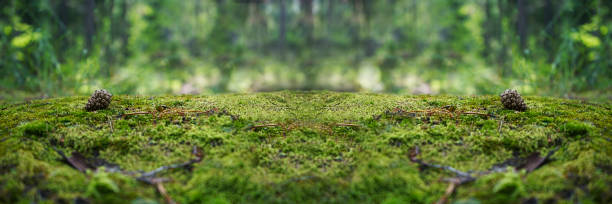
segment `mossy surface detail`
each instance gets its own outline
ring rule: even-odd
[[[509,170],[475,176],[476,180],[459,186],[449,198],[451,202],[510,203],[530,201],[570,203],[612,203],[612,104],[542,97],[523,97],[529,108],[523,112],[504,109],[498,96],[411,96],[326,92],[298,92],[284,91],[271,93],[152,97],[142,96],[114,96],[110,108],[91,112],[84,111],[87,96],[59,98],[31,101],[17,104],[0,103],[0,203],[70,203],[80,201],[99,203],[164,203],[164,197],[151,185],[140,181],[134,176],[101,168],[96,171],[81,172],[67,164],[57,152],[78,152],[86,157],[105,161],[125,171],[134,172],[150,171],[162,166],[193,160],[192,149],[195,145],[203,151],[202,160],[188,168],[171,169],[157,175],[168,180],[163,185],[172,199],[181,203],[432,203],[444,195],[448,185],[443,179],[455,176],[451,172],[430,168],[423,168],[411,161],[409,154],[418,146],[420,153],[417,158],[430,163],[449,166],[465,172],[482,172],[502,163],[537,152],[544,155],[556,148],[548,162],[532,172]],[[160,113],[160,107],[169,110],[166,114],[150,114],[128,115],[137,112]],[[402,115],[392,114],[395,109],[411,113]],[[433,110],[451,110],[441,114]]]

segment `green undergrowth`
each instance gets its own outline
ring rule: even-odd
[[[296,92],[285,91],[273,93],[154,97],[136,96],[114,96],[109,109],[90,112],[83,110],[88,97],[82,96],[31,101],[18,104],[0,103],[0,203],[79,203],[165,203],[165,199],[154,186],[138,180],[135,175],[110,171],[110,165],[82,173],[64,161],[58,150],[67,153],[77,152],[92,160],[103,161],[126,172],[150,171],[162,166],[181,163],[193,159],[192,150],[195,145],[204,152],[201,160],[190,167],[166,170],[156,176],[169,180],[162,183],[170,198],[180,203],[431,203],[443,197],[449,184],[444,180],[455,176],[452,172],[431,168],[424,168],[411,161],[410,154],[418,147],[418,158],[427,163],[450,166],[462,171],[474,173],[476,180],[458,186],[448,201],[459,203],[579,202],[584,203],[612,203],[612,112],[610,103],[598,103],[542,97],[524,97],[529,108],[525,113],[503,109],[498,96],[410,96],[325,92]],[[486,171],[507,161],[523,158],[535,152],[545,155],[556,147],[548,162],[532,172],[506,167],[506,171],[479,175],[473,172]],[[125,115],[129,113],[167,111],[164,115],[145,114]]]

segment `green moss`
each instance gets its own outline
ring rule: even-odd
[[[410,96],[325,92],[283,92],[270,93],[156,97],[136,96],[114,96],[110,108],[90,113],[83,110],[87,97],[72,97],[41,100],[18,104],[3,104],[0,113],[0,203],[33,202],[72,202],[80,198],[96,203],[129,203],[166,202],[151,185],[138,181],[134,176],[100,171],[84,174],[64,163],[54,149],[69,152],[77,151],[89,158],[94,158],[118,165],[126,172],[149,171],[164,165],[180,163],[193,159],[193,145],[202,148],[204,157],[191,168],[165,171],[158,176],[172,179],[163,184],[172,198],[180,203],[432,203],[444,195],[448,183],[441,180],[455,175],[436,169],[424,169],[409,160],[410,151],[418,146],[420,150],[419,159],[436,164],[448,165],[463,171],[483,172],[498,164],[513,158],[521,158],[537,151],[544,155],[554,148],[559,147],[549,163],[530,173],[520,172],[493,173],[479,177],[476,181],[461,185],[450,198],[451,202],[481,203],[517,203],[532,198],[542,202],[571,201],[606,203],[611,201],[612,135],[612,105],[543,97],[524,97],[531,108],[524,112],[504,110],[497,96]],[[174,113],[157,115],[157,107],[162,105]],[[415,113],[395,115],[390,112],[396,108]],[[453,107],[453,115],[439,112],[444,107]],[[129,115],[124,114],[149,110],[155,114]],[[476,112],[492,115],[457,114],[460,112]],[[269,127],[251,128],[266,123]],[[184,112],[179,111],[201,111],[206,113]]]
[[[29,136],[45,137],[48,133],[52,131],[53,127],[53,126],[44,121],[40,121],[36,121],[30,122],[20,126],[22,130],[24,135]]]
[[[573,136],[572,137],[587,135],[591,128],[591,126],[582,122],[574,121],[570,121],[566,123],[561,127],[561,130],[569,136]]]
[[[519,198],[520,198],[526,194],[524,185],[521,179],[517,173],[512,171],[508,171],[508,172],[504,174],[503,178],[498,181],[493,188],[493,192],[497,194],[503,198],[499,200],[505,200],[513,202]]]
[[[119,192],[119,188],[109,176],[108,173],[104,172],[104,168],[102,168],[93,175],[91,180],[87,186],[86,196],[90,196],[96,198],[100,198],[104,195],[111,195]]]

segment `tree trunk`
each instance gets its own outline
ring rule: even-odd
[[[527,35],[527,20],[526,1],[524,0],[517,0],[517,8],[518,12],[517,21],[517,31],[520,39],[519,40],[520,47],[522,52],[524,51],[526,47]]]
[[[121,10],[120,19],[121,23],[120,24],[122,29],[120,29],[121,49],[121,59],[126,59],[129,54],[128,48],[129,32],[129,27],[130,27],[129,23],[127,19],[127,13],[128,7],[127,0],[123,0],[121,4]]]
[[[331,34],[332,24],[333,26],[334,13],[335,1],[331,0],[329,2],[328,0],[328,5],[326,17],[327,19],[326,18],[327,33],[330,34]]]
[[[111,67],[114,66],[115,56],[115,54],[113,53],[111,45],[113,44],[115,38],[116,32],[119,28],[116,25],[116,19],[113,14],[114,4],[114,0],[110,0],[106,16],[110,19],[109,34],[108,32],[109,37],[108,42],[105,43],[105,48],[104,55],[106,59],[106,65],[108,65],[103,68],[103,75],[109,77],[111,76]]]
[[[85,14],[84,15],[85,38],[86,42],[87,54],[91,53],[92,52],[93,44],[93,38],[95,34],[96,25],[95,24],[95,4],[94,0],[87,0],[85,1],[84,10]]]
[[[303,15],[302,18],[302,22],[301,20],[303,30],[306,36],[306,38],[307,44],[311,44],[313,40],[314,19],[313,18],[313,0],[301,0],[300,3],[300,7]]]
[[[286,23],[287,13],[286,9],[285,0],[278,0],[279,2],[279,8],[280,12],[279,17],[279,49],[281,54],[282,52],[281,56],[284,56],[284,52],[286,40]]]
[[[501,74],[502,76],[506,75],[509,71],[507,68],[506,63],[507,44],[505,41],[504,32],[504,28],[502,23],[504,16],[506,12],[504,8],[504,0],[497,0],[499,15],[497,19],[497,27],[498,31],[497,34],[498,40],[501,46],[500,50],[499,48],[497,59],[498,57],[498,64],[500,65],[501,69]]]
[[[490,0],[485,0],[485,5],[484,3],[485,11],[484,32],[484,37],[483,35],[484,41],[484,48],[483,53],[482,53],[486,61],[488,58],[489,54],[491,50],[490,39],[491,39],[492,27],[491,7]]]
[[[554,20],[555,10],[552,0],[546,0],[545,3],[545,8],[544,10],[546,18],[545,20],[546,24],[545,31],[548,36],[548,37],[544,38],[545,44],[544,42],[545,49],[550,50],[554,49],[553,46],[555,39],[551,36],[556,36],[555,33],[554,23],[552,21]],[[548,54],[547,58],[549,62],[553,61],[555,55],[554,52],[547,52]]]

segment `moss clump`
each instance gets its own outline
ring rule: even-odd
[[[119,188],[115,182],[109,177],[108,173],[104,172],[104,168],[101,168],[100,171],[95,172],[92,177],[87,187],[86,195],[89,196],[96,198],[100,198],[104,195],[110,194],[117,193],[119,192]]]
[[[575,137],[578,136],[587,135],[589,131],[590,131],[592,127],[588,124],[582,122],[576,121],[570,121],[566,123],[561,127],[561,130],[569,136]]]
[[[514,203],[537,200],[541,202],[556,202],[611,203],[612,159],[612,105],[544,97],[525,97],[531,107],[522,113],[505,109],[497,96],[409,96],[323,92],[283,92],[270,93],[156,97],[136,96],[113,96],[113,106],[90,113],[81,108],[88,97],[72,97],[41,100],[18,104],[2,104],[0,111],[0,203],[56,202],[63,203],[86,201],[97,203],[119,203],[166,202],[153,186],[123,172],[150,171],[159,167],[194,160],[194,146],[201,148],[201,161],[188,168],[173,169],[161,172],[157,176],[172,179],[163,184],[169,196],[179,203],[415,203],[433,203],[445,194],[448,184],[442,180],[456,175],[433,168],[424,168],[411,161],[410,155],[417,146],[420,150],[419,159],[435,164],[451,166],[461,171],[484,172],[495,166],[510,165],[510,171],[493,173],[480,177],[475,181],[460,185],[450,198],[450,202]],[[65,152],[79,152],[92,163],[114,164],[122,170],[110,168],[83,173],[64,163],[55,149]],[[542,155],[558,147],[548,163],[529,173],[513,172],[517,160],[538,151]]]
[[[44,121],[34,121],[25,124],[19,127],[22,129],[24,135],[28,136],[32,136],[43,137],[45,136],[53,130],[53,126],[50,124]]]
[[[493,192],[498,193],[498,195],[506,197],[502,200],[515,200],[522,197],[526,194],[523,184],[522,180],[517,173],[512,171],[508,171],[507,173],[503,174],[503,178],[498,181],[493,188]]]

